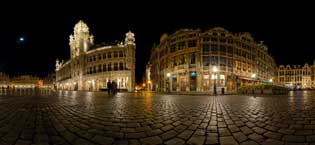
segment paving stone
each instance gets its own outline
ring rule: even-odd
[[[208,126],[207,129],[207,131],[212,132],[218,132],[217,126]]]
[[[225,127],[224,128],[228,126],[223,122],[219,122],[218,125],[219,128]]]
[[[165,142],[166,145],[184,145],[185,143],[185,141],[179,138],[173,138]]]
[[[256,134],[258,133],[252,133],[254,134],[251,134],[247,137],[252,140],[253,140],[258,143],[262,143],[264,140],[263,136]]]
[[[185,130],[187,127],[183,125],[178,125],[178,126],[174,128],[177,132],[181,132]]]
[[[247,127],[248,126],[250,128],[254,127],[255,125],[255,124],[251,122],[247,122],[245,123]]]
[[[248,135],[254,132],[249,128],[246,126],[242,127],[239,129],[246,135]]]
[[[227,128],[219,128],[219,136],[230,136],[231,134]]]
[[[219,143],[218,138],[218,134],[216,133],[208,133],[207,135],[205,144],[211,144],[209,145],[218,144]]]
[[[67,131],[64,132],[62,132],[61,135],[69,142],[74,142],[74,140],[78,137],[73,134]]]
[[[225,120],[225,122],[227,125],[231,125],[235,123],[231,120]]]
[[[163,141],[162,140],[159,136],[152,136],[154,137],[149,137],[141,139],[140,140],[142,144],[149,145],[155,145],[162,144]]]
[[[114,139],[112,138],[102,136],[98,135],[97,135],[93,137],[92,140],[92,141],[96,142],[100,144],[109,144],[113,143]]]
[[[23,140],[16,140],[18,141],[14,144],[17,145],[30,145],[31,143],[31,141]]]
[[[178,135],[178,137],[183,139],[186,140],[190,138],[190,137],[193,133],[194,132],[190,130],[186,130],[184,131]]]
[[[208,125],[208,123],[202,123],[197,127],[201,129],[206,129]]]
[[[37,143],[48,143],[49,142],[49,138],[48,135],[44,134],[36,134],[34,137],[34,142]]]
[[[121,132],[131,133],[132,132],[136,132],[135,128],[121,128]]]
[[[263,135],[266,136],[266,137],[278,140],[280,140],[282,136],[282,134],[270,131],[267,132]]]
[[[268,140],[264,141],[262,145],[284,145],[284,142],[282,141],[271,139],[266,139]]]
[[[234,138],[239,142],[243,142],[243,141],[247,140],[247,136],[245,135],[241,132],[235,132],[237,133],[233,133]]]
[[[265,129],[272,131],[274,131],[274,132],[279,130],[280,129],[274,126],[267,125],[266,127],[265,125]]]
[[[286,145],[309,145],[306,143],[286,143]]]
[[[129,145],[140,145],[140,142],[137,140],[129,140]]]
[[[295,135],[312,135],[313,133],[313,131],[311,130],[297,130],[295,133]]]
[[[181,124],[181,121],[177,120],[179,121],[177,121],[171,124],[174,126],[177,126]]]
[[[305,137],[303,136],[289,135],[285,135],[283,138],[284,141],[290,142],[301,143],[305,142]]]
[[[76,145],[91,145],[95,144],[87,140],[79,138],[80,139],[76,139],[74,143]],[[48,144],[47,143],[47,145],[48,145]]]
[[[112,145],[128,145],[128,140],[115,140]]]
[[[311,136],[306,136],[307,143],[308,142],[315,142],[315,135],[309,135]]]
[[[137,139],[146,137],[146,134],[143,132],[138,132],[136,133],[127,133],[125,134],[126,138],[131,139]]]
[[[258,127],[253,127],[252,130],[258,134],[262,134],[266,132],[266,130],[262,128]]]
[[[32,140],[34,131],[32,130],[24,130],[20,136],[22,139],[28,140]]]
[[[191,125],[187,128],[191,130],[196,130],[198,127],[198,125],[194,124]]]
[[[229,137],[220,137],[220,144],[223,145],[239,145],[232,136],[227,136]]]
[[[162,131],[166,131],[170,130],[174,128],[175,127],[171,125],[167,125],[161,128]]]
[[[281,128],[278,132],[280,133],[289,135],[294,133],[296,131],[294,130],[285,128]]]
[[[172,130],[169,131],[164,133],[159,136],[163,139],[161,140],[167,140],[171,138],[172,138],[178,134],[176,131]]]
[[[251,140],[243,142],[239,145],[260,145],[256,142]]]
[[[201,129],[197,129],[194,133],[195,136],[205,136],[205,132],[206,134],[205,130]]]
[[[187,145],[203,145],[205,140],[205,136],[193,136],[188,140]]]
[[[50,139],[53,145],[54,144],[58,145],[67,144],[67,141],[61,137],[59,136],[51,136]]]
[[[230,131],[230,132],[234,133],[232,132],[237,132],[241,130],[235,125],[229,125],[228,127]]]
[[[163,133],[160,129],[153,129],[155,130],[146,131],[147,136],[152,136],[159,135]]]

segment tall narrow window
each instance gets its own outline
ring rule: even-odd
[[[106,64],[103,64],[103,72],[106,72]]]
[[[121,51],[119,51],[119,57],[123,57],[123,52]]]
[[[111,71],[112,71],[111,64],[110,62],[107,67],[108,69],[106,70]]]
[[[195,64],[195,53],[191,53],[190,56],[190,64]]]
[[[102,65],[100,63],[98,66],[98,72],[101,72],[102,70],[101,66],[102,68]]]
[[[123,65],[123,63],[121,61],[119,64],[119,70],[124,70]]]
[[[118,52],[116,50],[114,53],[114,58],[118,57]]]
[[[117,71],[118,69],[118,63],[114,63],[114,71]]]

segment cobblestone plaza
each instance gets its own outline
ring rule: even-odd
[[[212,144],[231,145],[255,145],[259,144],[270,145],[287,145],[292,144],[310,145],[315,144],[315,92],[292,92],[287,96],[238,96],[230,95],[226,96],[170,95],[165,95],[149,93],[128,93],[110,97],[102,92],[60,92],[53,94],[37,95],[33,93],[23,92],[16,94],[0,92],[0,145],[7,145],[117,145],[159,144],[172,145],[181,145],[185,144],[194,145]]]

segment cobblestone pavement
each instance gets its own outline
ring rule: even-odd
[[[135,94],[130,93],[109,97],[103,93],[80,92],[60,92],[56,95],[36,96],[32,95],[0,95],[0,144],[7,145],[126,145],[150,144],[179,145],[187,144],[192,145],[212,144],[231,145],[255,145],[259,144],[268,145],[315,145],[315,93],[305,93],[298,97],[290,96],[265,96],[261,97],[245,96],[189,96],[181,95],[175,96],[144,93]]]

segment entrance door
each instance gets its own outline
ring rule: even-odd
[[[178,78],[174,77],[172,79],[172,91],[176,91],[177,87],[177,79]]]
[[[196,72],[191,72],[190,75],[190,91],[196,91]]]
[[[180,87],[181,85],[180,90],[182,91],[186,91],[186,82],[184,77],[182,77],[181,80]]]

